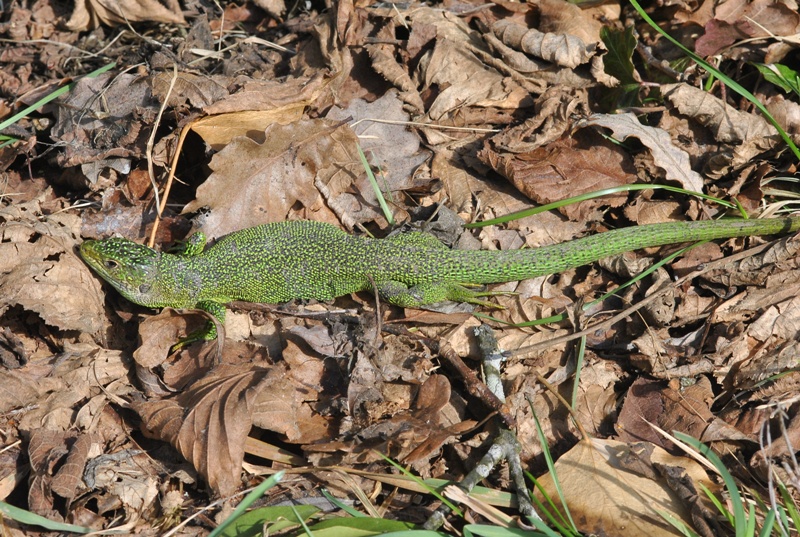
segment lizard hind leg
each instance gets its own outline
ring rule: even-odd
[[[418,284],[410,287],[398,281],[384,281],[377,284],[380,296],[389,303],[397,306],[409,308],[418,308],[422,306],[444,301],[466,302],[493,308],[502,308],[502,306],[480,299],[479,297],[507,294],[502,292],[480,291],[474,291],[461,284],[442,282],[434,282]]]

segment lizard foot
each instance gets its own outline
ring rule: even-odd
[[[503,309],[503,307],[479,298],[479,297],[504,295],[513,293],[489,291],[477,291],[470,289],[465,285],[453,283],[439,282],[420,284],[410,287],[398,281],[386,281],[378,284],[378,289],[380,296],[390,303],[401,307],[414,308],[447,300],[452,301],[469,303],[497,309]]]

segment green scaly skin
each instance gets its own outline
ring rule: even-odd
[[[377,289],[383,299],[394,305],[412,308],[446,300],[488,305],[478,297],[493,294],[467,289],[469,285],[515,281],[559,272],[632,250],[669,244],[745,236],[782,234],[800,230],[800,217],[793,218],[752,220],[734,219],[714,221],[662,223],[619,229],[559,244],[532,249],[508,251],[479,251],[451,250],[430,234],[413,232],[382,239],[353,236],[331,225],[312,221],[291,221],[267,224],[234,232],[204,251],[206,238],[199,233],[192,236],[181,254],[163,253],[125,239],[88,240],[81,245],[80,253],[85,262],[130,301],[148,307],[198,308],[209,312],[224,323],[225,304],[235,300],[257,303],[280,303],[295,299],[328,300],[354,292]],[[213,328],[200,335],[206,339],[214,339],[217,331]]]

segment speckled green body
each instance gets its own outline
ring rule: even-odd
[[[205,238],[198,234],[181,255],[158,252],[124,239],[86,241],[81,247],[81,255],[89,265],[133,302],[150,307],[202,308],[224,318],[224,305],[235,300],[262,303],[279,303],[299,298],[326,300],[357,291],[377,289],[383,298],[396,305],[414,307],[445,300],[485,303],[476,298],[486,294],[467,289],[464,285],[514,281],[558,272],[631,250],[668,244],[743,236],[787,233],[800,229],[800,218],[755,220],[729,220],[656,224],[620,229],[555,245],[532,249],[508,251],[479,251],[451,250],[430,235],[416,232],[378,239],[350,235],[332,225],[308,221],[294,221],[266,224],[232,233],[204,251]]]

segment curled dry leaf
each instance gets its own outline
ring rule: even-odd
[[[496,22],[492,27],[494,34],[511,48],[522,51],[560,66],[569,68],[573,68],[588,62],[594,54],[596,47],[594,43],[587,45],[578,37],[567,34],[561,34],[543,33],[535,29],[531,29],[507,19],[503,19]]]
[[[634,169],[629,155],[618,146],[602,139],[595,133],[579,132],[573,137],[565,136],[545,146],[520,154],[495,152],[488,146],[479,153],[480,158],[496,171],[507,178],[526,196],[541,204],[553,202],[583,193],[635,182]],[[628,197],[624,192],[559,208],[562,212],[575,222],[598,218],[597,210],[601,207],[613,207],[622,205]]]
[[[417,70],[417,85],[435,94],[435,99],[429,106],[427,116],[432,121],[441,124],[463,127],[473,126],[483,128],[487,125],[487,109],[512,110],[516,111],[531,104],[531,99],[527,90],[510,78],[501,74],[493,67],[486,64],[482,58],[488,51],[468,25],[457,17],[444,11],[426,8],[412,10],[409,16],[412,29],[421,26],[426,30],[426,38],[435,30],[433,50],[425,55]],[[450,141],[459,134],[455,132],[443,132],[433,129],[425,129],[424,133],[432,145]]]
[[[237,136],[245,136],[259,143],[263,143],[265,139],[265,126],[275,124],[288,125],[300,120],[305,109],[315,101],[327,83],[322,76],[314,76],[310,78],[295,78],[279,81],[253,81],[246,83],[241,90],[211,104],[202,111],[208,115],[193,122],[190,127],[202,137],[204,141],[217,151],[221,150]]]

